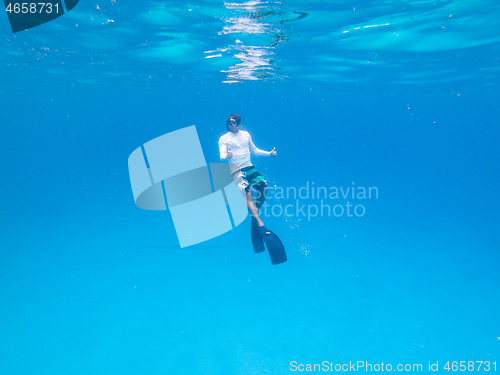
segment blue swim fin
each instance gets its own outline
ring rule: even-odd
[[[269,253],[271,260],[271,264],[275,265],[286,262],[287,258],[285,250],[283,245],[280,239],[273,232],[269,230],[265,226],[257,227],[264,241]]]
[[[251,239],[255,254],[256,253],[260,253],[265,251],[265,248],[264,241],[258,228],[258,225],[256,220],[252,215],[251,220]]]

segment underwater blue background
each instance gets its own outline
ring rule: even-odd
[[[290,362],[307,363],[365,361],[372,363],[423,364],[439,361],[441,372],[445,361],[500,361],[499,240],[499,106],[500,8],[496,1],[366,1],[356,5],[346,1],[255,2],[242,7],[217,1],[128,3],[120,0],[98,4],[82,1],[67,15],[39,27],[12,35],[6,15],[0,18],[1,197],[0,308],[0,374],[290,374]],[[250,218],[230,232],[200,245],[180,249],[169,212],[142,211],[133,203],[126,158],[138,146],[158,136],[195,124],[207,162],[218,162],[218,139],[225,131],[225,119],[232,112],[239,113],[258,147],[269,151],[275,146],[279,157],[253,159],[271,186],[300,188],[308,183],[328,187],[378,187],[378,198],[363,201],[367,213],[362,217],[266,218],[265,223],[282,238],[289,262],[273,267],[267,254],[254,254],[250,240]],[[243,44],[257,46],[263,58],[241,48]],[[241,25],[239,30],[223,32],[227,25]],[[281,200],[283,206],[295,200]]]

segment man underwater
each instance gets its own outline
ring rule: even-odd
[[[254,144],[249,133],[239,129],[241,125],[241,117],[237,114],[231,114],[226,122],[227,133],[220,137],[219,142],[219,150],[221,160],[229,160],[231,172],[239,189],[245,196],[247,205],[252,217],[252,243],[256,253],[265,251],[263,239],[267,246],[273,264],[283,263],[287,259],[283,245],[277,236],[266,228],[259,216],[259,210],[266,198],[267,184],[262,176],[251,163],[251,153],[258,156],[271,156],[276,157],[277,153],[274,148],[270,151],[264,151],[257,148]],[[252,191],[252,186],[257,190],[258,194],[254,203]]]
[[[260,156],[278,156],[274,147],[272,151],[264,151],[257,148],[254,144],[249,133],[238,128],[241,126],[241,117],[237,114],[231,114],[226,122],[227,133],[220,137],[219,142],[220,160],[228,159],[231,168],[231,172],[240,191],[245,194],[247,205],[252,215],[257,221],[259,227],[264,226],[258,212],[266,197],[267,183],[251,163],[250,153]],[[257,204],[254,202],[251,187],[252,186],[258,191]]]

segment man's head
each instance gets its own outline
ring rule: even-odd
[[[239,127],[241,124],[241,118],[238,114],[234,114],[234,113],[229,116],[227,121],[226,122],[226,126],[228,130],[229,131],[235,133],[239,131]]]

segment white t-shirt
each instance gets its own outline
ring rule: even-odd
[[[271,152],[260,150],[254,144],[249,133],[240,129],[237,133],[229,132],[220,137],[219,142],[220,160],[228,159],[229,162],[241,168],[247,167],[252,165],[250,157],[250,152],[258,156],[270,156]],[[233,153],[232,158],[227,159],[227,153],[229,150]]]

